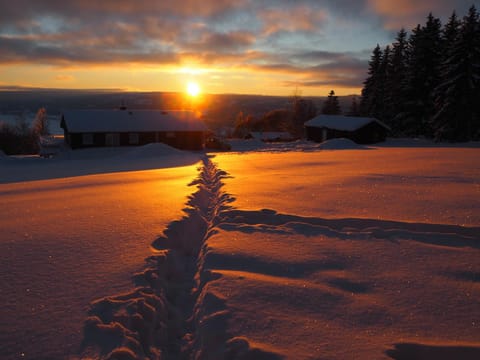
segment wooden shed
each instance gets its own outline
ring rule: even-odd
[[[374,118],[362,117],[354,117],[334,115],[324,115],[322,114],[308,121],[304,124],[306,133],[307,140],[318,142],[322,142],[334,138],[347,138],[359,144],[369,144],[384,141],[390,129],[386,124]]]
[[[159,142],[164,143],[179,149],[196,150],[203,149],[207,130],[206,126],[197,113],[192,111],[131,110],[123,109],[115,110],[83,110],[67,111],[62,114],[61,126],[64,130],[64,137],[67,144],[73,149],[92,147],[121,146],[136,146]]]

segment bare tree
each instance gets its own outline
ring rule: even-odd
[[[304,123],[317,115],[317,109],[315,105],[312,100],[302,98],[301,91],[296,87],[291,96],[289,101],[291,105],[291,118],[290,122],[289,131],[292,135],[300,137],[303,136]]]
[[[49,134],[48,121],[47,113],[46,109],[44,107],[40,108],[39,108],[37,112],[34,120],[32,126],[32,130],[35,135],[39,137],[40,136],[47,135]]]

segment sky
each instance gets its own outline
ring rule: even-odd
[[[0,0],[0,88],[26,87],[82,89],[118,89],[132,91],[165,91],[184,92],[189,82],[196,82],[203,93],[230,93],[272,95],[290,95],[294,93],[310,96],[326,96],[331,89],[338,95],[358,94],[366,75],[368,60],[377,43],[384,46],[394,41],[396,33],[403,27],[408,31],[418,24],[423,24],[429,12],[445,21],[454,9],[462,17],[476,0],[243,0],[178,0],[174,1],[92,0]]]

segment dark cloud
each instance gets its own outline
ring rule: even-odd
[[[112,48],[107,49],[94,47],[84,47],[81,52],[78,49],[78,43],[74,42],[72,44],[59,46],[46,44],[40,44],[33,40],[27,39],[15,39],[0,37],[0,46],[3,50],[0,55],[0,61],[3,63],[31,63],[38,64],[67,65],[87,63],[97,64],[144,63],[153,63],[160,64],[165,63],[169,64],[178,60],[178,54],[171,52],[149,51],[119,52]]]
[[[183,49],[195,50],[201,53],[204,52],[218,52],[222,53],[244,49],[251,45],[255,42],[255,38],[254,34],[247,32],[235,32],[223,33],[203,31],[198,38],[194,42],[185,44]]]
[[[342,53],[337,55],[337,57],[332,59],[332,61],[313,67],[312,69],[319,80],[323,78],[317,75],[322,75],[324,79],[328,79],[329,83],[334,84],[352,87],[360,87],[365,78],[368,66],[368,60],[362,58],[363,53],[356,54]],[[313,80],[306,83],[307,86],[314,86],[325,85],[325,84],[317,80]]]
[[[262,55],[261,59],[268,58],[270,63],[264,64],[253,65],[249,68],[257,72],[281,74],[299,79],[297,80],[291,80],[283,82],[283,85],[290,88],[295,86],[304,87],[320,87],[322,86],[359,88],[364,81],[366,74],[368,60],[363,59],[363,53],[354,54],[356,53],[326,52],[319,51],[294,55],[280,54],[266,54]],[[294,57],[314,59],[319,65],[310,66],[306,66],[299,62],[281,62],[281,58],[296,58]]]
[[[235,1],[222,0],[188,1],[140,1],[136,2],[111,0],[93,1],[89,0],[73,1],[40,0],[32,1],[18,0],[14,3],[1,1],[0,36],[3,47],[0,56],[0,62],[10,62],[14,60],[45,63],[72,62],[95,62],[102,63],[110,59],[127,62],[133,59],[143,62],[172,59],[177,61],[180,54],[194,50],[205,53],[216,51],[226,52],[244,48],[254,42],[254,36],[246,31],[219,32],[208,25],[211,17],[217,18],[239,8]],[[170,51],[170,56],[163,56]]]
[[[155,14],[157,16],[166,18],[174,16],[183,17],[214,17],[225,12],[242,7],[244,5],[238,5],[239,2],[234,0],[205,0],[201,1],[193,0],[165,1],[150,0],[144,1],[116,0],[80,0],[76,1],[60,0],[18,0],[14,1],[2,0],[0,3],[2,11],[0,17],[3,21],[17,21],[23,19],[28,19],[34,16],[50,15],[64,17],[106,17],[116,16],[128,18]]]

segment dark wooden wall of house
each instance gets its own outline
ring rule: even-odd
[[[82,148],[95,147],[104,147],[105,145],[105,134],[101,133],[94,133],[93,136],[93,144],[91,145],[85,145],[83,144],[83,140],[82,133],[69,133],[65,132],[65,138],[72,149]]]
[[[376,122],[372,122],[359,129],[354,132],[354,137],[352,140],[360,144],[366,144],[377,143],[385,140],[387,135],[387,130],[382,126]]]
[[[169,136],[169,133],[163,132],[158,133],[158,141],[179,149],[192,150],[200,150],[204,148],[205,136],[203,132],[195,132],[173,132],[174,137]]]
[[[307,127],[305,128],[306,138],[307,140],[317,142],[322,142],[322,134],[323,128],[315,127]]]
[[[129,144],[129,133],[119,133],[120,137],[120,146],[134,146],[145,145],[151,143],[160,142],[179,149],[190,150],[200,150],[204,148],[205,136],[203,132],[196,132],[192,131],[192,132],[140,132],[139,135],[139,144]],[[93,133],[93,144],[89,145],[83,144],[83,133],[71,133],[65,132],[65,138],[72,149],[95,147],[106,147],[106,133]]]
[[[345,131],[333,129],[326,128],[312,127],[306,127],[306,134],[307,140],[318,142],[322,142],[323,138],[322,137],[323,130],[326,129],[327,131],[327,139],[342,138],[346,138],[351,140],[359,144],[368,144],[380,142],[385,140],[387,134],[387,130],[382,126],[376,122],[372,122],[355,131]]]

